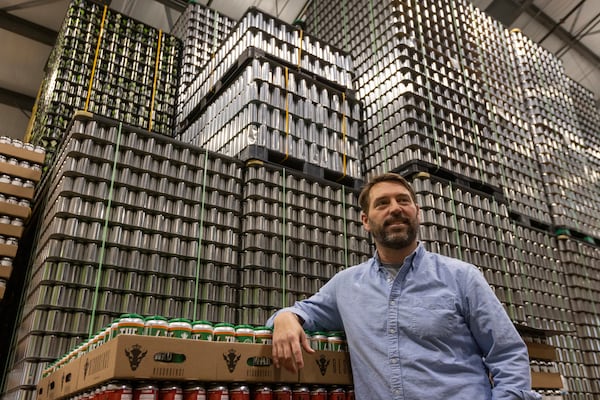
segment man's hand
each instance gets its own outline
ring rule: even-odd
[[[274,360],[275,367],[283,366],[290,371],[295,372],[304,367],[304,363],[302,355],[302,349],[310,353],[315,352],[311,347],[297,315],[291,312],[282,312],[277,315],[274,320],[272,355]]]

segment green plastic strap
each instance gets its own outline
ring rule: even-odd
[[[287,236],[286,225],[287,221],[286,208],[286,170],[287,169],[283,168],[282,173],[282,303],[283,307],[287,307],[286,284],[287,281],[286,276],[287,269],[286,260],[286,252]]]
[[[479,127],[475,122],[472,114],[474,114],[470,92],[467,88],[466,92],[467,105],[469,112],[469,117],[473,131],[475,134],[474,138],[479,166],[478,165],[479,179],[484,181],[484,176],[481,151],[480,140]],[[458,48],[459,62],[465,83],[470,78],[466,72],[464,58],[465,58],[462,44],[462,39],[458,32],[459,25],[456,19],[456,11],[454,7],[454,1],[449,1],[451,11],[453,26],[453,31]]]
[[[425,75],[425,86],[427,90],[427,98],[434,144],[435,157],[437,169],[439,169],[441,165],[441,158],[439,152],[439,144],[437,134],[437,126],[435,118],[435,109],[432,100],[431,80],[428,66],[424,62],[423,66]],[[425,49],[425,40],[423,34],[423,30],[421,25],[420,18],[416,18],[417,22],[417,26],[420,43],[420,49],[423,61],[427,59],[427,55]],[[412,3],[417,11],[417,15],[420,15],[419,4],[418,2]]]
[[[92,304],[92,311],[88,331],[88,338],[92,340],[94,333],[94,323],[97,305],[99,289],[101,278],[105,253],[106,244],[108,232],[108,227],[110,218],[110,214],[114,189],[114,185],[116,177],[117,166],[119,155],[119,151],[122,129],[122,123],[120,122],[118,126],[117,141],[115,148],[110,184],[109,189],[103,229],[102,236],[102,242],[99,256],[98,267]]]
[[[457,242],[459,255],[459,258],[462,258],[462,249],[458,227],[457,215],[456,210],[453,192],[453,187],[451,182],[449,182],[450,189],[450,193],[452,209],[452,217],[454,224]],[[468,235],[468,232],[464,232],[467,233]]]
[[[193,320],[198,320],[202,317],[197,315],[197,311],[199,294],[200,284],[200,272],[202,264],[202,252],[203,234],[204,214],[206,199],[206,188],[209,153],[205,149],[204,168],[203,173],[202,188],[201,205],[198,212],[199,226],[199,232],[197,248],[196,273],[195,274],[195,286],[194,295]]]
[[[384,155],[385,161],[384,172],[389,172],[390,169],[389,164],[388,145],[386,139],[385,132],[383,126],[383,114],[381,102],[381,97],[376,100],[377,104],[378,116],[378,126],[380,134],[382,146],[384,150]],[[371,33],[372,41],[371,41],[373,57],[376,57],[378,49],[377,42],[377,38],[375,34],[374,9],[373,11],[373,0],[370,0],[369,4],[370,8],[369,9],[370,21],[369,25]]]

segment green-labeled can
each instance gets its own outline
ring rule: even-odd
[[[311,347],[312,348],[317,351],[328,350],[328,340],[327,336],[324,332],[318,331],[312,333],[310,341]]]
[[[233,324],[229,323],[218,323],[214,325],[213,339],[214,341],[225,342],[235,342],[235,328]]]
[[[341,331],[332,331],[327,334],[327,338],[328,350],[333,351],[338,351],[340,352],[347,351],[346,346],[345,334]]]
[[[135,314],[122,314],[119,319],[118,324],[118,335],[142,335],[144,328],[144,321],[141,315]]]
[[[163,337],[168,335],[168,331],[169,325],[166,318],[162,316],[150,316],[145,318],[144,325],[145,323],[144,330],[144,335],[148,336]]]
[[[264,344],[272,344],[272,329],[268,327],[264,326],[254,327],[255,343]]]
[[[213,333],[214,327],[212,323],[208,321],[204,320],[200,320],[192,322],[192,339],[197,340],[213,341]]]
[[[255,335],[254,328],[250,325],[236,325],[235,328],[235,341],[243,343],[254,343],[255,339]]]
[[[176,318],[168,321],[168,336],[178,338],[187,339],[191,338],[192,332],[192,326],[190,320],[183,318]]]

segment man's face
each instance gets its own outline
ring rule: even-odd
[[[419,208],[410,197],[410,193],[402,184],[395,182],[381,182],[374,185],[371,189],[369,199],[369,205],[368,214],[362,213],[361,218],[365,229],[372,234],[377,245],[395,249],[409,246],[415,243],[419,227]]]

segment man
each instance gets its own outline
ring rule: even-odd
[[[541,399],[540,395],[532,391],[527,349],[502,306],[477,268],[464,262],[427,251],[417,239],[421,214],[413,189],[401,175],[387,173],[375,178],[364,187],[359,198],[363,226],[372,236],[376,246],[375,256],[366,262],[339,272],[313,296],[273,315],[267,323],[273,327],[273,356],[276,367],[283,366],[292,371],[303,367],[302,350],[312,352],[304,330],[345,330],[352,364],[354,387],[357,399],[387,400],[391,399],[414,400],[430,399],[478,400]]]

